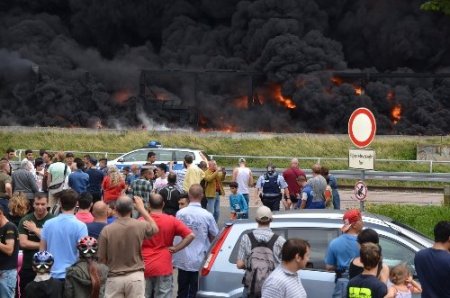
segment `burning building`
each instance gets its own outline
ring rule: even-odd
[[[84,126],[99,127],[140,127],[149,119],[166,125],[230,131],[265,131],[346,133],[348,116],[354,109],[362,106],[371,109],[377,117],[378,132],[385,134],[446,134],[450,132],[450,78],[443,76],[413,77],[401,76],[361,78],[351,78],[334,75],[340,72],[363,74],[448,73],[450,64],[450,17],[419,10],[421,0],[388,1],[269,0],[191,1],[178,0],[158,1],[140,0],[132,3],[117,0],[73,1],[17,1],[7,0],[0,3],[0,108],[0,125]]]

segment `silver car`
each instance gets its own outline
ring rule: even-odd
[[[342,225],[343,211],[321,210],[309,210],[305,211],[274,214],[274,218],[271,224],[272,231],[286,238],[301,238],[307,240],[311,246],[310,262],[307,268],[300,271],[300,278],[309,298],[318,298],[331,297],[334,288],[335,273],[326,270],[324,260],[328,245],[332,240],[340,235],[340,229]],[[243,289],[242,280],[245,270],[237,269],[236,262],[239,244],[242,235],[249,232],[257,226],[255,220],[238,220],[226,224],[222,231],[211,246],[200,272],[198,297],[241,297]],[[414,258],[417,251],[433,245],[433,241],[420,233],[404,225],[397,223],[386,217],[367,213],[363,213],[364,226],[375,230],[379,233],[384,263],[390,267],[404,261],[414,270]]]

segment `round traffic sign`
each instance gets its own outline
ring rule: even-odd
[[[351,140],[356,147],[361,148],[367,147],[373,140],[375,136],[376,132],[376,121],[374,116],[372,112],[366,108],[357,108],[351,115],[348,124],[348,133]]]
[[[366,199],[367,194],[368,190],[366,185],[365,185],[363,181],[358,181],[355,185],[354,190],[354,194],[357,200],[362,201]]]

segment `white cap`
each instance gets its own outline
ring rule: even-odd
[[[256,219],[259,221],[266,222],[271,220],[272,218],[272,212],[268,207],[264,206],[261,206],[257,209],[256,214]]]

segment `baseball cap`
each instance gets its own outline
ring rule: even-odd
[[[241,157],[240,159],[239,157],[239,163],[245,163],[246,162],[245,158]]]
[[[259,221],[263,222],[267,222],[271,220],[272,218],[272,212],[268,207],[264,206],[261,206],[257,209],[256,214],[256,219]]]
[[[343,218],[344,224],[341,229],[343,231],[341,232],[346,232],[350,229],[352,225],[362,219],[362,216],[359,210],[357,209],[352,209],[345,212]]]

